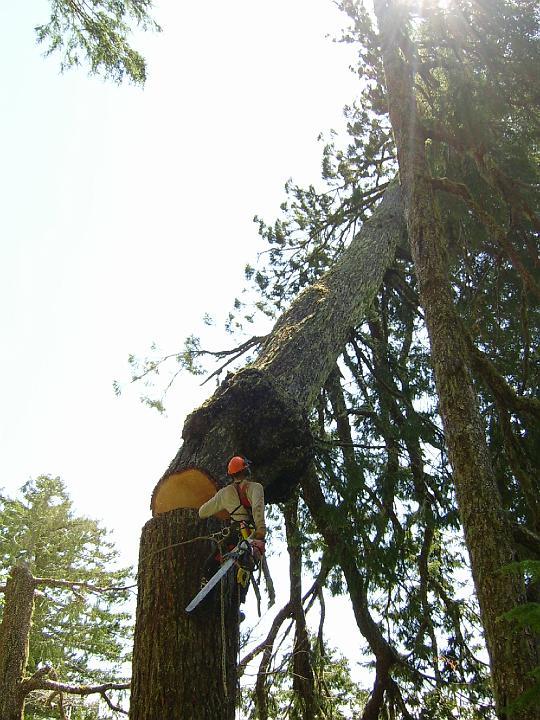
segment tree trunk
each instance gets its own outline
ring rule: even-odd
[[[400,14],[400,28],[394,21],[398,16],[393,0],[376,0],[375,7],[381,38],[390,117],[397,147],[410,245],[419,285],[420,300],[425,312],[437,388],[460,514],[470,558],[490,659],[497,713],[500,718],[507,718],[507,708],[529,685],[527,674],[537,664],[530,634],[501,619],[504,613],[525,600],[523,584],[512,575],[505,574],[500,570],[514,559],[512,537],[494,478],[469,366],[467,347],[453,303],[440,226],[437,220],[430,176],[421,135],[411,73],[398,52],[404,20]],[[525,715],[517,713],[512,718],[540,718],[540,709],[529,708]]]
[[[398,243],[406,237],[400,187],[396,183],[387,189],[379,206],[345,251],[339,261],[313,285],[303,290],[277,322],[255,361],[248,367],[227,378],[209,400],[188,416],[183,429],[183,444],[163,477],[193,465],[203,468],[214,477],[222,477],[228,458],[234,453],[244,454],[253,462],[270,502],[287,499],[311,457],[311,440],[306,414],[342,351],[351,331],[363,317],[380,286],[385,272],[393,260]]]
[[[187,614],[184,609],[200,589],[205,560],[216,548],[210,540],[193,540],[200,536],[208,536],[222,525],[214,519],[201,522],[194,510],[178,509],[156,516],[144,526],[141,541],[138,576],[139,586],[133,659],[133,671],[130,718],[137,720],[234,720],[236,688],[236,659],[238,652],[238,597],[232,569],[226,577],[222,588],[218,585],[192,614]]]
[[[6,586],[5,599],[2,622],[0,626],[0,720],[22,720],[25,696],[21,689],[21,683],[25,673],[28,657],[28,643],[33,609],[35,585],[34,580],[29,570],[23,566],[16,566],[12,570]]]
[[[312,454],[312,441],[306,414],[343,348],[352,328],[362,319],[395,255],[396,246],[405,236],[400,188],[394,185],[386,191],[382,202],[351,243],[336,266],[311,287],[303,291],[277,323],[254,363],[226,379],[211,398],[187,418],[182,435],[184,442],[154,492],[169,475],[194,465],[216,479],[223,475],[227,460],[233,454],[244,454],[253,462],[256,479],[265,486],[266,502],[286,499],[309,465]],[[143,530],[133,671],[134,685],[131,712],[132,720],[191,718],[195,699],[204,704],[192,717],[200,720],[230,717],[212,713],[225,699],[221,681],[208,671],[221,656],[220,633],[214,630],[220,619],[215,590],[202,620],[196,611],[187,617],[183,610],[200,580],[204,552],[196,543],[174,556],[168,551],[156,554],[150,567],[143,561],[146,548],[154,549],[205,534],[207,526],[194,517],[193,511],[177,511],[153,518]],[[232,638],[237,632],[237,621],[226,592],[227,626]],[[236,667],[236,644],[228,643],[226,668]],[[196,699],[193,689],[205,686],[204,692]]]

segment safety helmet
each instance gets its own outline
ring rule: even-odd
[[[233,456],[229,461],[227,469],[228,476],[233,476],[239,473],[248,469],[250,463],[247,459],[241,456]]]

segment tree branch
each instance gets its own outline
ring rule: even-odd
[[[464,335],[473,368],[484,381],[500,404],[509,410],[519,415],[525,415],[535,422],[540,421],[540,401],[532,397],[518,395],[499,372],[494,364],[483,351],[476,346],[470,334],[464,328]]]
[[[34,578],[34,585],[47,585],[48,587],[67,588],[72,590],[81,589],[91,592],[106,594],[104,593],[126,591],[136,587],[136,584],[127,586],[121,586],[101,587],[89,583],[72,581],[50,578],[38,578]]]
[[[91,694],[102,694],[112,690],[125,690],[130,688],[131,682],[117,683],[105,683],[98,685],[74,685],[45,679],[38,671],[33,676],[22,681],[20,685],[20,691],[24,696],[36,690],[50,690],[55,692],[66,693],[81,696],[87,696]]]
[[[540,287],[535,280],[524,264],[521,258],[510,241],[506,232],[500,226],[492,215],[482,208],[474,199],[467,186],[463,183],[453,181],[448,178],[445,177],[441,178],[432,178],[432,184],[434,189],[444,191],[459,197],[465,202],[487,229],[493,234],[499,245],[504,251],[511,262],[514,268],[521,278],[526,288],[540,298]]]

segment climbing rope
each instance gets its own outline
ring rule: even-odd
[[[159,548],[148,553],[142,556],[139,561],[141,563],[147,559],[161,552],[178,547],[187,545],[199,541],[208,541],[215,542],[218,546],[222,544],[232,532],[231,527],[229,526],[207,536],[200,536],[184,541]]]
[[[221,607],[220,611],[221,619],[221,646],[222,650],[221,657],[223,686],[225,697],[228,698],[227,672],[226,663],[226,638],[225,615],[224,582],[226,578],[222,578],[220,582],[220,603]]]

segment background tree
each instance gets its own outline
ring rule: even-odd
[[[131,568],[115,568],[119,554],[107,538],[108,532],[95,521],[75,514],[63,482],[58,478],[41,476],[22,486],[20,498],[0,497],[0,578],[6,579],[14,566],[23,565],[39,592],[35,594],[26,671],[31,676],[49,667],[49,676],[66,684],[98,685],[117,682],[124,677],[129,656],[127,648],[131,634],[130,613],[120,608],[130,598],[127,589],[104,593],[101,589],[124,587],[130,576]],[[59,713],[59,702],[63,701],[58,693],[40,690],[30,695],[26,704],[26,717],[50,717],[52,712]],[[97,718],[99,713],[97,705],[92,709],[85,705],[78,708],[76,701],[64,699],[64,706],[73,705],[71,717]]]
[[[501,618],[512,606],[524,603],[524,585],[500,572],[513,559],[513,550],[510,529],[495,482],[470,370],[466,340],[461,329],[453,301],[442,232],[436,216],[431,175],[425,151],[425,138],[420,130],[423,118],[416,100],[417,92],[414,86],[417,69],[411,58],[417,53],[412,32],[408,32],[403,22],[409,15],[400,3],[380,1],[374,5],[379,27],[389,112],[395,136],[404,195],[410,244],[418,279],[420,299],[425,312],[442,418],[453,470],[458,503],[480,606],[487,645],[490,655],[493,682],[498,714],[505,718],[509,706],[529,685],[528,675],[535,663],[534,650],[529,633],[508,625]]]

